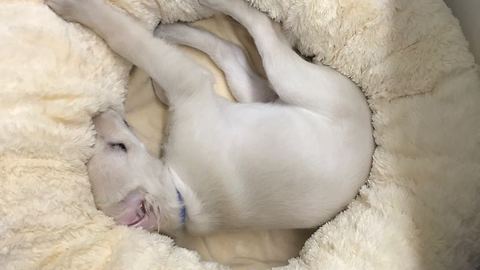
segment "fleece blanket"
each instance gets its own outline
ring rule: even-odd
[[[334,68],[348,76],[360,86],[369,99],[377,146],[368,183],[361,190],[357,199],[343,212],[319,229],[307,240],[298,257],[290,259],[281,269],[472,269],[480,265],[480,198],[478,194],[480,190],[480,80],[478,71],[456,20],[441,0],[369,0],[365,1],[343,0],[292,1],[257,0],[252,3],[280,22],[300,52]],[[108,107],[122,107],[130,66],[111,52],[99,38],[81,26],[64,22],[38,0],[17,1],[5,0],[0,3],[0,187],[0,265],[5,269],[223,269],[222,264],[202,260],[197,253],[176,246],[168,237],[114,225],[111,220],[95,209],[84,164],[91,154],[94,133],[90,116]],[[210,14],[194,1],[175,1],[123,0],[114,3],[152,28],[157,21],[194,20]]]

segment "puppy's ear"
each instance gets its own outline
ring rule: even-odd
[[[166,96],[165,92],[162,87],[158,84],[152,79],[151,80],[154,92],[156,96],[164,105],[169,106],[168,98]]]

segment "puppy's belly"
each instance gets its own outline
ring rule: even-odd
[[[240,110],[226,111],[222,119],[211,120],[201,124],[201,118],[193,119],[193,123],[184,123],[180,126],[173,127],[166,154],[168,162],[174,166],[185,183],[196,192],[210,214],[219,215],[222,224],[227,227],[305,228],[320,225],[338,212],[353,198],[364,179],[358,171],[362,171],[362,165],[350,165],[341,161],[347,156],[353,156],[348,151],[352,148],[342,140],[345,132],[345,123],[339,128],[323,118],[302,109],[276,107],[261,110],[253,106]],[[359,160],[364,156],[358,155]]]

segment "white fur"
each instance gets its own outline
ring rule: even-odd
[[[213,230],[251,227],[272,228],[306,228],[318,226],[334,216],[351,201],[367,177],[370,169],[373,142],[369,108],[362,93],[350,80],[331,69],[306,62],[291,49],[282,34],[274,30],[273,23],[264,15],[242,1],[200,1],[205,5],[232,16],[249,30],[257,45],[271,86],[251,71],[239,49],[207,33],[181,25],[165,27],[156,33],[177,43],[185,44],[205,51],[224,71],[234,95],[240,103],[232,103],[214,95],[212,78],[208,72],[163,40],[156,38],[132,19],[100,0],[49,0],[48,5],[65,18],[86,25],[106,40],[110,47],[128,60],[145,70],[165,91],[157,95],[171,106],[168,140],[165,145],[165,153],[161,161],[150,156],[143,145],[128,128],[117,113],[109,111],[97,117],[94,121],[98,133],[94,156],[89,163],[89,173],[98,206],[121,223],[128,224],[138,213],[140,204],[128,196],[144,196],[147,203],[146,216],[138,226],[167,233],[173,233],[182,226],[179,215],[180,204],[176,196],[176,188],[183,195],[187,211],[185,227],[191,233],[207,233]],[[123,143],[128,150],[124,152],[112,143]]]

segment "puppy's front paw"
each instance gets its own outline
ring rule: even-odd
[[[244,0],[198,0],[199,4],[203,6],[219,12],[224,13],[230,15],[238,10],[240,10],[244,9],[250,5]]]
[[[220,11],[225,5],[231,4],[232,1],[218,0],[198,0],[199,4],[206,7]]]
[[[85,23],[85,21],[88,17],[88,13],[94,11],[98,2],[97,0],[46,0],[45,2],[56,14],[60,16],[64,19],[68,21],[74,22]]]

